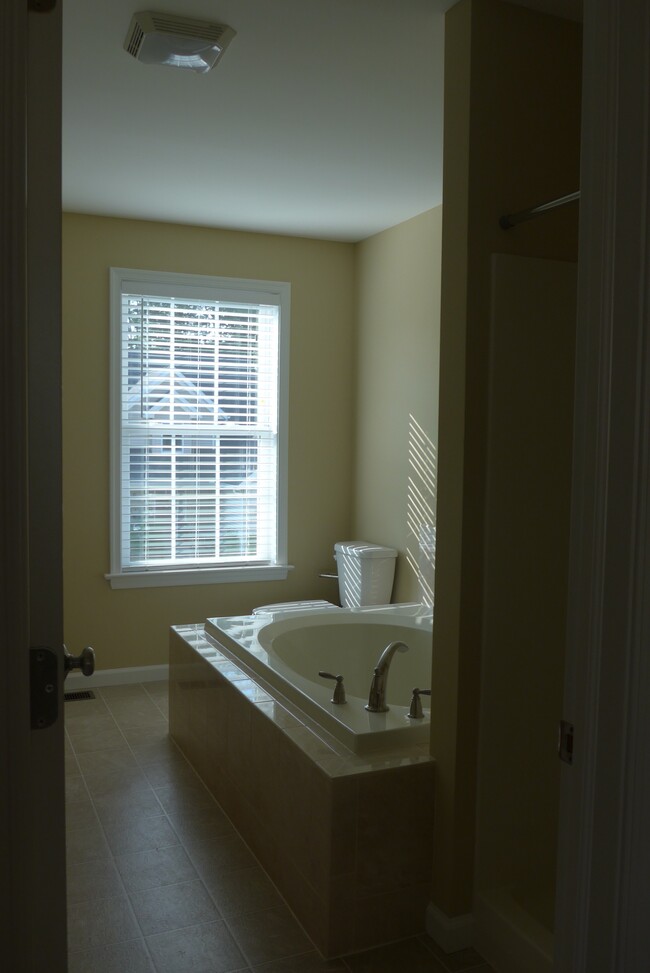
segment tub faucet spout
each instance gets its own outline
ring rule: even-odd
[[[389,708],[386,702],[386,692],[388,675],[391,662],[396,651],[403,652],[407,651],[409,647],[403,641],[395,641],[388,644],[382,653],[375,668],[370,688],[368,702],[365,707],[369,712],[386,712]]]

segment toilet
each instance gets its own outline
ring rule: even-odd
[[[342,607],[349,608],[386,604],[390,603],[394,577],[397,553],[395,549],[362,541],[348,541],[335,543],[335,558],[338,569],[339,595]]]
[[[339,595],[341,606],[347,608],[389,604],[393,585],[397,553],[396,549],[362,541],[339,541],[334,546],[338,572]],[[337,607],[326,601],[318,600],[279,603],[259,607],[253,610],[253,614],[264,612],[287,611],[322,610]]]

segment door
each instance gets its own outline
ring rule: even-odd
[[[66,969],[66,938],[61,527],[60,331],[60,8],[42,0],[10,0],[0,6],[2,163],[0,177],[2,235],[0,293],[2,303],[1,420],[0,540],[2,547],[2,664],[0,668],[0,766],[4,783],[0,790],[0,890],[7,905],[1,910],[3,959],[12,971],[63,973]],[[30,702],[30,646],[48,647],[54,655],[40,654],[39,668],[52,657],[55,675],[47,675],[43,685],[52,686],[45,709],[54,698],[59,717],[48,726],[49,715]],[[32,720],[44,726],[32,729]]]
[[[562,763],[555,967],[558,973],[625,973],[648,968],[650,949],[648,906],[650,899],[650,619],[650,266],[647,243],[650,238],[650,6],[646,0],[585,0],[584,75],[573,501],[564,718],[574,726],[573,763]]]

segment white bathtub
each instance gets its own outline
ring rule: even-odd
[[[352,610],[333,608],[304,612],[269,612],[255,615],[207,619],[205,631],[254,674],[297,706],[350,749],[358,753],[422,744],[429,740],[429,710],[425,707],[423,720],[410,720],[407,716],[413,687],[430,688],[432,645],[432,613],[418,606],[394,605]],[[365,710],[374,668],[385,646],[396,640],[405,642],[410,649],[393,657],[387,684],[388,713],[371,713]],[[347,700],[346,704],[332,704],[334,682],[318,677],[319,670],[343,675]]]

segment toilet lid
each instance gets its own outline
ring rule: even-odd
[[[340,554],[358,558],[396,558],[397,554],[397,550],[393,548],[361,541],[346,541],[335,543],[335,551]]]

